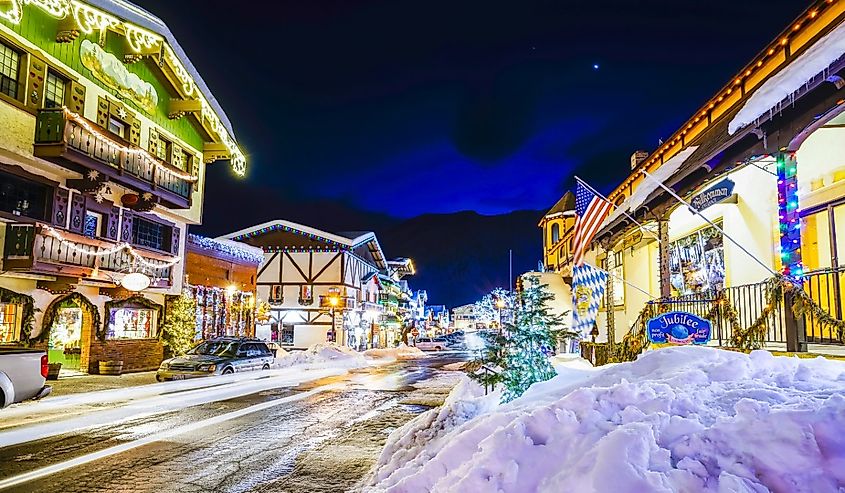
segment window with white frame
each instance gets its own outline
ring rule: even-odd
[[[67,80],[52,71],[48,71],[45,81],[44,92],[44,108],[61,108],[64,104],[64,99],[65,89]]]
[[[4,44],[0,43],[0,92],[18,100],[18,83],[20,64],[20,54],[15,50]]]

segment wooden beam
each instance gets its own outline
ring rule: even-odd
[[[209,164],[215,161],[220,160],[230,159],[231,156],[228,150],[224,144],[217,142],[205,142],[203,148],[203,159],[206,164]]]
[[[173,119],[177,119],[182,117],[189,113],[197,115],[201,114],[202,106],[200,99],[171,98],[169,101],[168,112],[168,118]]]

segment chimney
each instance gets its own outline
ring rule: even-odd
[[[630,162],[631,166],[631,170],[633,170],[642,162],[648,157],[649,153],[643,150],[637,150],[631,155]]]

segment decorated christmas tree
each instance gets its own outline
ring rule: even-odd
[[[162,341],[172,355],[179,355],[183,354],[192,347],[196,334],[196,323],[197,317],[195,299],[184,293],[178,296],[174,296],[168,306],[166,319],[162,332]]]
[[[538,276],[526,276],[523,288],[517,294],[513,322],[505,325],[505,350],[501,379],[505,386],[503,401],[508,402],[522,395],[533,383],[550,379],[555,376],[556,372],[547,358],[553,353],[559,338],[576,336],[572,331],[564,327],[563,316],[550,311],[549,302],[554,298],[545,285],[541,285]]]

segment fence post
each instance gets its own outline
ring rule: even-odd
[[[807,348],[804,317],[796,314],[793,309],[794,294],[793,290],[788,290],[784,292],[783,300],[784,306],[784,317],[786,341],[786,348],[788,352],[807,352]]]

